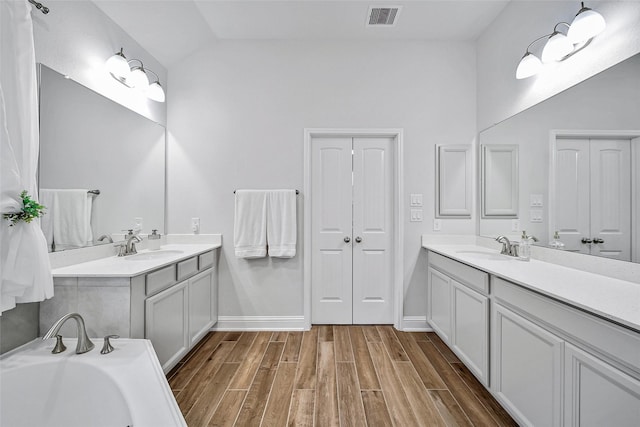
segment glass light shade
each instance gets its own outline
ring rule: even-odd
[[[135,67],[131,72],[130,76],[127,80],[127,84],[131,87],[144,91],[148,89],[149,85],[149,81],[147,75],[143,70],[143,69],[139,67]]]
[[[555,32],[548,40],[543,49],[541,57],[542,62],[546,63],[560,60],[573,51],[574,49],[573,45],[569,39],[563,34]]]
[[[164,91],[162,87],[158,81],[153,82],[155,83],[150,84],[146,93],[148,98],[155,101],[160,102],[165,102],[165,95]]]
[[[582,8],[575,17],[569,28],[567,36],[573,44],[577,44],[589,40],[602,32],[606,28],[606,23],[602,15],[588,8]]]
[[[118,79],[125,80],[129,77],[130,73],[129,65],[125,57],[119,53],[116,53],[107,60],[105,64],[107,70]]]
[[[523,57],[518,65],[516,72],[516,79],[524,79],[532,76],[538,73],[541,69],[543,65],[539,58],[528,51]]]

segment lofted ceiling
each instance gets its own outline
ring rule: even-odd
[[[280,1],[258,0],[92,0],[100,9],[135,39],[160,62],[167,67],[215,40],[411,40],[456,41],[475,40],[491,23],[510,0],[441,0],[379,1],[353,0],[349,1],[323,0]],[[370,6],[401,6],[395,25],[390,27],[367,27],[366,23]]]

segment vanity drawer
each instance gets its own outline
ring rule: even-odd
[[[199,255],[199,270],[202,270],[211,267],[214,263],[214,251],[210,251]]]
[[[198,270],[198,258],[194,256],[192,258],[182,261],[177,264],[177,280],[180,281],[195,274]]]
[[[153,272],[146,275],[146,295],[148,296],[158,292],[168,287],[176,282],[176,264],[171,265]]]
[[[486,295],[489,291],[489,275],[482,271],[446,257],[431,251],[428,253],[428,261],[431,266],[455,279],[460,282],[472,288],[481,292]]]

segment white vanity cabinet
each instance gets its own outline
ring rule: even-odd
[[[432,252],[429,252],[427,320],[436,332],[451,348],[460,358],[481,383],[488,385],[489,344],[488,337],[489,318],[488,275],[481,271]]]
[[[562,367],[563,361],[563,340],[499,304],[494,304],[492,311],[492,369],[491,387],[497,399],[514,414],[523,425],[536,426],[561,426]]]
[[[105,269],[103,275],[72,277],[54,277],[54,298],[40,304],[40,328],[43,333],[60,317],[69,312],[79,312],[84,317],[89,337],[101,337],[115,333],[123,338],[146,338],[151,340],[163,370],[167,372],[195,345],[202,339],[217,321],[218,315],[217,287],[218,283],[216,262],[218,249],[194,250],[180,259],[153,267],[128,276],[108,273],[111,269]],[[75,326],[69,323],[61,330],[64,337],[75,337]],[[125,264],[136,261],[119,260]]]
[[[619,427],[640,425],[640,334],[634,332],[496,277],[492,277],[491,382],[491,391],[520,424],[534,426],[598,426],[609,425]]]

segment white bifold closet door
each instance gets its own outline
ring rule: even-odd
[[[312,324],[393,324],[392,286],[393,196],[392,184],[393,176],[392,148],[393,138],[379,137],[317,137],[312,140],[311,190],[312,244]]]

